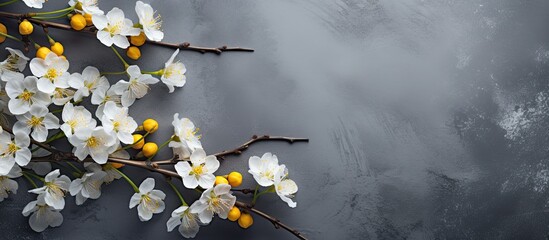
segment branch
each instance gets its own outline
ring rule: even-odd
[[[263,141],[285,141],[291,144],[295,142],[307,142],[310,140],[307,138],[294,138],[290,137],[274,136],[265,135],[261,136],[253,135],[251,139],[238,147],[232,150],[227,150],[214,154],[217,157],[223,160],[225,156],[232,155],[240,155],[241,153],[249,148],[249,146],[255,143]]]
[[[254,49],[249,48],[233,47],[229,47],[225,45],[220,47],[206,47],[194,46],[187,42],[180,43],[178,44],[174,43],[158,42],[147,40],[149,44],[171,48],[176,49],[192,51],[203,53],[215,53],[219,55],[224,52],[234,51],[239,52],[254,52]],[[7,12],[0,12],[0,18],[8,18],[20,20],[25,19],[40,26],[44,28],[48,28],[49,27],[68,31],[95,34],[98,30],[93,26],[86,27],[79,31],[74,30],[70,25],[49,21],[45,20],[37,19],[32,18],[33,14],[31,13],[23,14],[19,14]]]
[[[33,140],[35,139],[30,138],[31,143],[44,149],[52,153],[58,151],[50,146],[50,145]],[[6,126],[1,126],[3,130],[13,135],[13,133],[12,129]]]

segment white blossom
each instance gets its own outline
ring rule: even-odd
[[[42,142],[46,141],[48,134],[48,129],[55,129],[59,128],[59,120],[56,116],[49,112],[47,108],[42,106],[32,106],[29,112],[22,115],[17,115],[16,117],[18,121],[14,124],[13,129],[15,131],[20,131],[26,134],[31,133],[31,137],[38,142]]]
[[[0,175],[0,202],[1,202],[6,198],[7,198],[9,193],[12,192],[10,193],[16,194],[18,189],[18,183],[14,180],[12,180],[12,178],[16,178],[22,176],[21,168],[17,165],[14,165],[8,174],[2,175]]]
[[[298,191],[298,187],[296,183],[292,180],[287,178],[288,174],[288,171],[285,165],[281,165],[278,170],[275,174],[274,179],[274,188],[277,194],[283,201],[287,203],[289,207],[294,208],[298,204],[290,199],[293,198],[295,193]]]
[[[112,86],[116,94],[121,95],[121,100],[122,106],[127,107],[132,105],[136,99],[139,99],[146,95],[149,89],[149,85],[157,83],[159,80],[153,77],[149,74],[142,74],[140,68],[136,65],[132,65],[127,68],[127,72],[129,76],[129,81],[120,80],[116,84]]]
[[[126,144],[133,144],[133,138],[132,134],[138,126],[134,119],[128,115],[128,107],[117,107],[114,102],[106,102],[104,109],[104,114],[101,120],[104,128],[108,132],[113,132],[120,141]]]
[[[74,95],[75,95],[75,91],[71,89],[67,88],[55,88],[55,89],[52,95],[52,101],[55,105],[59,106],[63,106],[64,105],[73,99]]]
[[[3,79],[3,76],[8,74],[12,74],[15,72],[21,72],[25,69],[29,59],[19,50],[6,47],[6,49],[10,54],[4,61],[0,62],[0,78],[4,81],[8,81]]]
[[[73,7],[78,3],[80,3],[82,7],[82,10],[76,9],[75,10],[80,13],[86,14],[97,15],[101,15],[105,13],[98,7],[98,0],[69,0],[69,5]]]
[[[93,23],[98,30],[97,37],[100,41],[100,42],[109,47],[113,45],[113,44],[123,49],[127,48],[130,44],[126,36],[136,36],[140,34],[140,30],[133,27],[133,22],[129,19],[125,18],[124,13],[121,9],[115,7],[105,15],[99,14],[93,15],[92,20]]]
[[[153,215],[159,213],[163,212],[165,205],[163,201],[165,197],[165,195],[162,191],[158,190],[154,190],[155,182],[154,178],[148,178],[143,181],[139,187],[139,192],[134,194],[130,199],[129,208],[133,208],[137,206],[138,214],[140,221],[147,221],[151,219]]]
[[[30,68],[33,75],[39,78],[37,82],[38,90],[48,94],[53,94],[56,88],[69,88],[68,81],[70,75],[67,71],[69,67],[69,62],[65,59],[58,56],[55,53],[49,52],[45,59],[37,58],[33,58],[30,63]]]
[[[195,201],[191,206],[191,213],[197,213],[201,222],[205,224],[210,223],[213,217],[214,213],[218,214],[219,218],[226,219],[229,211],[234,205],[236,201],[236,197],[231,194],[230,190],[231,186],[227,184],[219,184],[212,188],[206,189],[202,194],[199,200]]]
[[[110,101],[114,102],[118,106],[122,106],[121,103],[121,96],[116,94],[114,90],[112,88],[106,87],[100,87],[102,88],[97,88],[92,95],[91,102],[93,104],[98,106],[96,110],[95,115],[100,119],[102,118],[105,104],[106,103]]]
[[[170,94],[174,91],[174,87],[183,87],[186,82],[186,75],[185,77],[186,68],[184,64],[178,61],[174,62],[175,58],[179,52],[179,49],[176,49],[175,51],[166,63],[164,68],[162,71],[161,80],[169,89]]]
[[[190,189],[194,189],[198,186],[205,189],[213,187],[215,181],[215,177],[213,173],[218,169],[220,164],[216,157],[213,155],[206,156],[205,150],[201,149],[197,149],[190,155],[190,160],[191,164],[186,161],[180,161],[175,165],[175,169],[182,179],[184,186]]]
[[[76,196],[76,204],[79,205],[83,204],[87,199],[98,199],[101,195],[101,187],[107,174],[102,171],[94,171],[86,173],[80,178],[73,180],[70,185],[69,191],[72,196]]]
[[[40,9],[43,7],[43,3],[44,3],[48,0],[23,0],[23,1],[28,7]]]
[[[72,136],[74,132],[82,128],[92,128],[92,129],[96,127],[96,120],[92,118],[91,114],[85,107],[81,106],[75,106],[71,103],[67,103],[63,108],[62,115],[62,119],[64,123],[60,126],[60,128],[68,138]]]
[[[173,119],[172,124],[174,127],[174,135],[178,137],[180,142],[184,142],[187,147],[188,147],[191,152],[202,147],[200,140],[200,136],[196,135],[199,129],[195,127],[194,123],[190,119],[186,118],[179,119],[179,113],[175,113]]]
[[[189,159],[191,152],[190,154],[190,150],[185,142],[174,141],[170,141],[168,145],[171,149],[172,148],[173,153],[177,158],[178,160],[182,160]]]
[[[61,225],[63,221],[63,217],[59,211],[45,203],[45,195],[39,195],[37,200],[31,202],[26,205],[21,213],[26,217],[31,215],[29,219],[29,224],[32,229],[37,232],[42,232],[48,227],[57,227]]]
[[[68,82],[69,86],[77,90],[74,95],[74,101],[81,101],[83,97],[88,97],[92,93],[93,93],[95,89],[100,88],[108,88],[109,86],[108,80],[105,76],[101,76],[99,71],[96,67],[88,66],[83,70],[82,74],[78,73],[73,73],[70,77]]]
[[[46,204],[58,210],[64,209],[65,204],[65,199],[64,201],[65,194],[69,189],[71,181],[67,176],[63,175],[60,176],[60,172],[58,168],[45,176],[44,181],[44,186],[39,188],[29,190],[29,192],[41,195],[44,195],[44,199]]]
[[[167,229],[170,233],[175,227],[179,226],[178,230],[181,235],[186,238],[194,238],[198,232],[200,227],[198,218],[198,214],[190,212],[191,208],[187,206],[180,206],[171,213],[171,216],[167,222]]]
[[[10,99],[8,105],[9,110],[12,114],[17,115],[26,113],[30,110],[31,106],[36,105],[47,107],[51,101],[50,97],[48,94],[38,91],[37,84],[38,79],[34,76],[30,76],[24,77],[23,74],[18,73],[13,76],[14,77],[9,79],[6,85],[6,92]]]
[[[80,160],[84,160],[89,154],[94,161],[100,164],[106,163],[108,159],[108,155],[112,153],[116,150],[117,142],[115,137],[111,134],[105,131],[103,127],[95,127],[94,129],[90,128],[82,128],[78,130],[69,138],[69,142],[76,148],[74,152],[75,156]]]
[[[253,175],[254,179],[256,180],[258,184],[264,187],[270,186],[274,184],[274,177],[278,170],[280,166],[278,164],[278,160],[277,156],[272,154],[271,152],[266,153],[260,158],[256,156],[249,157],[249,168],[250,168],[248,172]]]
[[[31,156],[31,152],[29,148],[30,140],[29,136],[22,132],[18,131],[14,133],[14,138],[12,141],[11,135],[4,131],[0,133],[0,175],[5,175],[9,173],[9,172],[16,163],[20,166],[26,166],[30,162]]]
[[[152,7],[148,4],[146,4],[141,1],[136,2],[135,10],[139,19],[139,23],[142,25],[144,32],[148,39],[152,41],[160,41],[164,38],[164,34],[161,30],[161,25],[162,23],[159,15],[155,16],[155,12]]]

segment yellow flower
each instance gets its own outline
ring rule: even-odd
[[[132,46],[128,48],[126,53],[129,58],[133,60],[137,60],[141,57],[141,53],[138,47]]]
[[[250,227],[253,223],[253,219],[251,215],[248,213],[242,213],[238,221],[239,226],[245,229]]]
[[[231,172],[228,176],[228,180],[229,184],[233,187],[237,187],[241,185],[242,183],[242,179],[243,177],[241,173],[237,172]]]
[[[52,51],[58,55],[59,56],[63,55],[64,49],[63,45],[61,43],[57,42],[56,42],[52,45],[51,46],[51,51]]]
[[[45,47],[40,47],[36,52],[36,57],[43,59],[47,58],[45,57],[52,51],[49,48]]]
[[[84,16],[80,14],[76,14],[72,16],[70,22],[71,27],[76,30],[79,31],[85,28],[87,24],[87,22]]]
[[[237,221],[241,216],[241,212],[239,208],[233,206],[228,213],[228,214],[227,218],[231,221]]]
[[[7,29],[5,25],[1,23],[0,24],[0,33],[7,34]],[[6,37],[2,35],[0,35],[0,43],[3,43],[5,41]]]
[[[142,32],[137,36],[131,36],[130,39],[131,44],[135,46],[141,46],[145,43],[146,39],[144,32]]]
[[[143,154],[145,157],[149,157],[153,156],[157,153],[158,149],[158,147],[156,143],[152,142],[149,142],[145,143],[142,149]]]
[[[142,127],[143,125],[143,130],[147,131],[145,132],[153,133],[158,130],[159,125],[157,121],[153,119],[147,119],[143,122]]]
[[[215,185],[224,184],[229,184],[227,179],[225,177],[221,176],[216,176],[215,181]]]
[[[92,26],[93,24],[92,19],[92,15],[88,13],[87,12],[84,16],[84,17],[86,21],[86,26]]]
[[[140,134],[132,134],[134,143],[132,147],[134,149],[138,149],[136,150],[143,148],[143,147],[145,143],[143,136]],[[140,142],[137,142],[138,141]]]
[[[19,25],[19,33],[22,35],[30,35],[33,31],[33,24],[29,22],[29,21],[25,19]]]

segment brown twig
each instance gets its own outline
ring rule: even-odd
[[[146,41],[150,44],[176,49],[200,52],[201,53],[213,53],[220,54],[224,52],[234,51],[241,52],[254,52],[254,49],[249,48],[235,47],[229,47],[225,45],[220,47],[208,47],[192,46],[189,42],[185,42],[177,44],[175,43],[149,41]],[[20,20],[25,19],[44,28],[48,28],[49,27],[68,31],[89,33],[94,34],[98,31],[94,26],[90,26],[83,29],[79,31],[75,30],[69,25],[50,21],[32,18],[33,14],[30,13],[26,14],[19,14],[7,12],[0,12],[0,18],[8,18]]]
[[[255,143],[263,141],[285,141],[291,144],[295,142],[307,142],[310,140],[307,138],[294,138],[290,137],[274,136],[265,135],[261,136],[253,135],[251,139],[243,144],[236,148],[231,150],[227,150],[214,154],[217,157],[223,160],[225,156],[230,155],[240,155],[241,153],[249,148],[249,146]]]

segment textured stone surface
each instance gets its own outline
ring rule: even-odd
[[[175,111],[192,119],[200,127],[206,152],[214,152],[234,147],[256,133],[312,138],[309,144],[264,143],[254,146],[240,157],[232,157],[222,164],[221,172],[247,169],[247,157],[273,151],[290,170],[291,177],[299,184],[298,207],[291,210],[276,196],[261,198],[257,207],[276,216],[313,239],[514,239],[542,239],[548,234],[547,200],[549,196],[548,127],[549,95],[548,91],[549,37],[547,29],[549,2],[540,0],[409,0],[206,1],[163,0],[150,2],[164,18],[165,41],[187,41],[199,45],[235,45],[256,48],[256,53],[205,54],[184,52],[179,56],[189,69],[186,87],[168,95],[164,86],[154,86],[150,94],[131,108],[131,113],[139,120],[155,116],[162,127],[152,138],[160,142],[171,134],[170,122]],[[167,211],[146,223],[139,222],[136,210],[127,208],[132,191],[123,180],[104,187],[102,198],[76,208],[73,198],[68,198],[62,226],[39,234],[32,232],[20,211],[33,196],[25,193],[26,184],[22,179],[20,193],[0,204],[2,238],[49,239],[180,239],[179,233],[167,233],[165,223],[179,202],[160,175],[156,184],[168,194]],[[120,71],[120,65],[110,50],[101,46],[94,38],[52,30],[52,35],[65,43],[72,71],[81,71],[85,65],[93,65],[105,71]],[[198,238],[289,239],[291,235],[256,217],[254,226],[245,232],[234,223],[217,219],[210,225],[201,229]],[[143,58],[139,63],[145,69],[158,69],[172,51],[149,46],[142,49]],[[133,1],[100,1],[103,9],[119,6],[134,20]],[[125,171],[139,181],[151,174],[128,166]],[[65,2],[48,1],[48,9],[61,8]],[[5,9],[13,11],[26,11],[20,4]],[[196,192],[184,192],[188,200],[197,197]],[[251,175],[245,175],[245,186],[252,186]],[[119,79],[110,76],[111,83]]]

